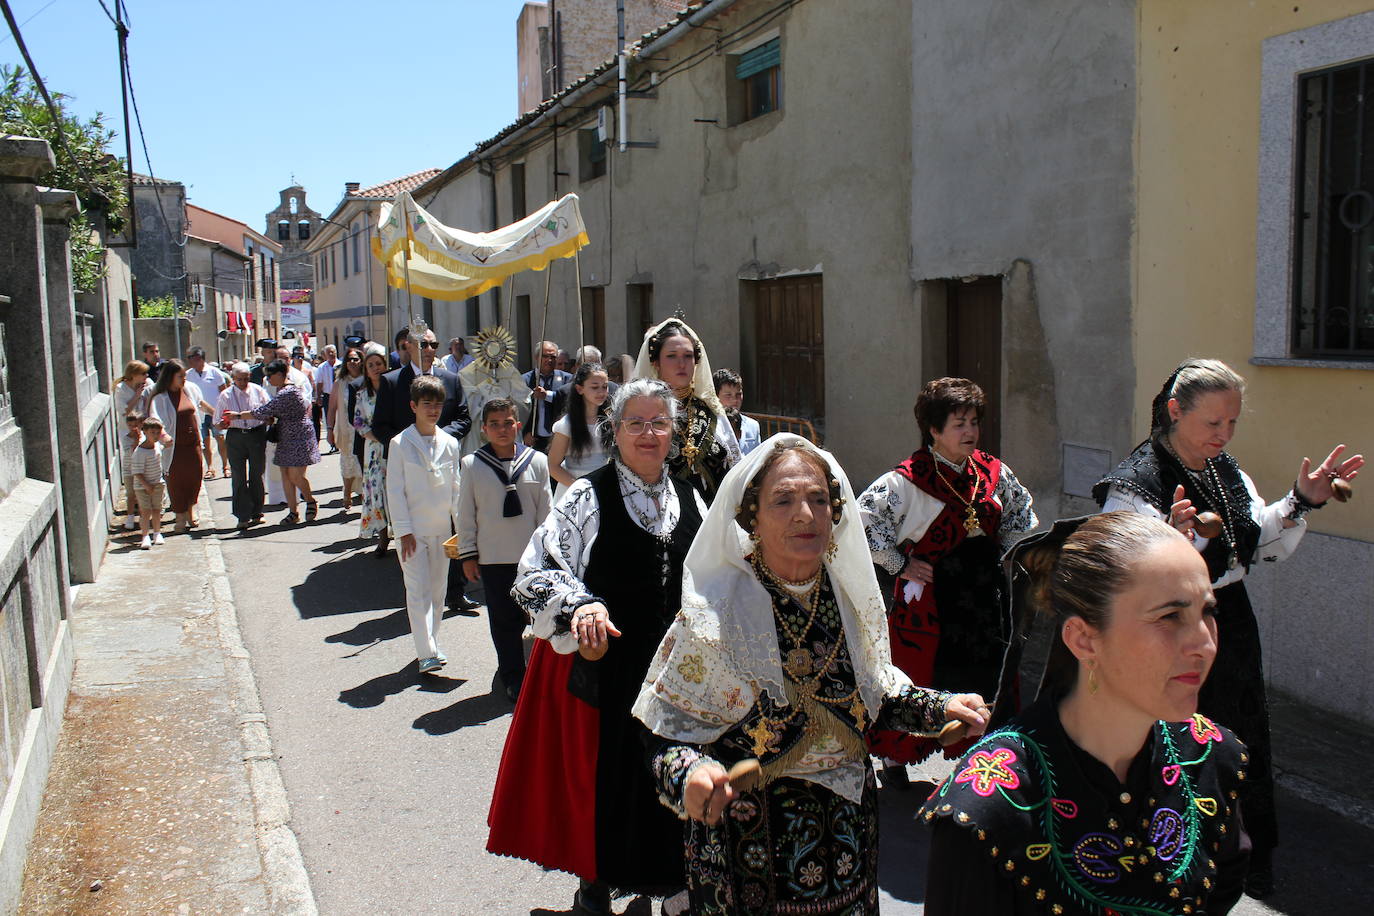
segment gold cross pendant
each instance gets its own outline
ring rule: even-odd
[[[856,689],[856,691],[849,709],[850,714],[854,718],[857,725],[862,729],[865,724],[866,709],[861,699]]]
[[[966,518],[963,524],[967,532],[972,534],[978,531],[980,527],[976,507],[972,504],[967,506]]]
[[[753,744],[752,748],[754,756],[761,757],[768,749],[768,745],[774,740],[776,736],[770,721],[767,717],[760,717],[758,723],[752,728],[746,729],[746,733],[752,738]]]

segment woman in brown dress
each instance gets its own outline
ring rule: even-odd
[[[163,421],[165,433],[172,439],[163,452],[163,466],[167,484],[168,501],[175,516],[174,532],[182,532],[197,525],[193,512],[202,485],[201,442],[196,401],[186,392],[186,368],[174,359],[164,362],[152,398],[152,411]]]

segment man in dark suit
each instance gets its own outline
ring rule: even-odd
[[[376,406],[372,424],[373,433],[383,444],[385,455],[393,438],[414,423],[414,413],[411,407],[410,384],[418,374],[431,374],[443,381],[446,391],[446,395],[438,426],[461,441],[472,426],[461,383],[457,376],[436,364],[438,341],[433,331],[427,329],[421,338],[412,336],[409,340],[409,353],[418,355],[419,363],[413,362],[384,374],[379,381]]]
[[[416,357],[408,352],[408,346],[410,342],[410,333],[408,329],[404,328],[397,333],[394,340],[395,349],[389,354],[389,363],[392,370],[404,367],[407,361],[415,361]]]
[[[525,432],[524,443],[546,453],[552,436],[552,426],[561,414],[554,412],[552,403],[559,388],[571,383],[573,377],[568,373],[555,368],[559,350],[558,345],[551,341],[541,341],[538,368],[525,373],[522,377],[526,385],[532,390],[530,419]]]
[[[571,377],[568,382],[557,389],[552,400],[549,404],[550,427],[566,412],[568,400],[574,384]],[[594,346],[586,345],[577,351],[573,374],[574,378],[577,370],[583,364],[589,362],[601,363],[602,359],[601,351]],[[608,397],[613,397],[620,386],[614,382],[608,382]]]

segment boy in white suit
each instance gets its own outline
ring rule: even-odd
[[[421,674],[435,673],[447,663],[437,641],[447,587],[449,561],[442,547],[457,521],[459,504],[460,447],[457,439],[437,427],[447,394],[442,380],[432,375],[419,375],[410,385],[410,398],[416,421],[392,439],[386,461],[386,497],[391,526],[399,544],[398,553],[405,583],[407,608]]]

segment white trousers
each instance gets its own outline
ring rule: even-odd
[[[267,442],[264,473],[264,483],[266,496],[265,505],[275,505],[286,501],[285,493],[280,468],[273,463],[276,447],[275,443]]]
[[[416,536],[416,550],[409,559],[401,559],[401,565],[406,592],[406,605],[418,660],[422,660],[438,656],[440,652],[437,642],[438,632],[442,619],[448,580],[449,560],[443,550],[444,535]],[[401,552],[399,540],[395,547],[399,558]]]

